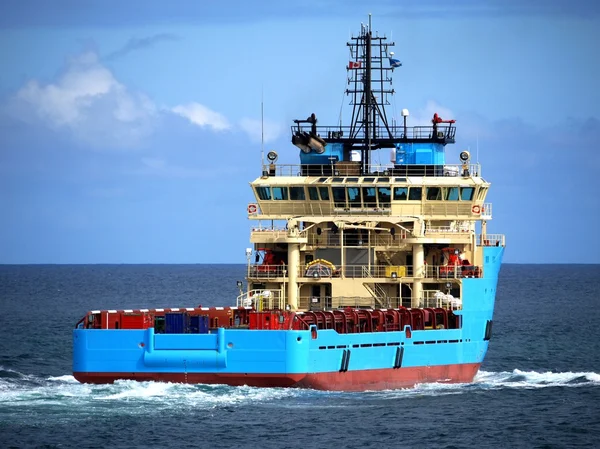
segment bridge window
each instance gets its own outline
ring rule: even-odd
[[[343,208],[346,207],[346,189],[343,187],[332,187],[332,192],[334,203],[334,207],[339,207]]]
[[[376,188],[374,187],[364,187],[363,186],[362,191],[364,206],[369,208],[373,208],[377,207],[376,192]]]
[[[327,201],[330,199],[329,190],[329,189],[330,188],[321,186],[320,188],[319,186],[319,191],[321,199],[322,200]]]
[[[407,200],[408,194],[408,187],[394,187],[394,200]]]
[[[485,187],[481,187],[478,192],[478,199],[480,200],[484,200],[487,192],[487,188]]]
[[[270,187],[256,187],[256,189],[257,195],[260,200],[270,200],[271,198],[271,191]]]
[[[317,201],[319,200],[318,191],[317,187],[311,187],[313,186],[309,187],[308,186],[308,191],[310,200]]]
[[[459,198],[459,191],[458,187],[447,187],[449,188],[445,188],[445,199],[451,201],[457,201]]]
[[[358,187],[348,187],[347,190],[347,196],[349,204],[349,206],[355,208],[359,208],[362,206],[361,201],[360,188]]]
[[[382,208],[388,208],[390,207],[391,199],[391,189],[390,185],[385,187],[378,187],[377,189],[377,193],[379,205]]]
[[[290,199],[293,200],[305,200],[305,194],[304,187],[289,187]]]
[[[273,199],[276,200],[288,200],[288,188],[286,187],[273,187],[272,190]]]
[[[474,189],[473,187],[462,187],[461,186],[460,191],[461,200],[466,201],[470,201],[473,199]]]
[[[421,201],[422,199],[422,188],[420,187],[410,187],[408,200],[415,201]]]
[[[442,195],[441,188],[439,187],[427,187],[426,190],[426,199],[429,200],[442,200]]]

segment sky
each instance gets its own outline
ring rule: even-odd
[[[373,29],[395,43],[394,52],[404,65],[393,72],[395,95],[387,113],[398,119],[403,108],[409,109],[414,125],[436,113],[457,120],[457,144],[447,147],[447,162],[458,163],[458,153],[467,148],[482,165],[482,176],[493,184],[486,200],[492,203],[494,215],[487,232],[506,234],[505,263],[600,263],[599,215],[600,167],[600,88],[600,1],[443,0],[306,1],[299,3],[275,1],[182,1],[132,0],[126,2],[62,0],[53,1],[3,0],[0,4],[0,264],[54,263],[244,263],[251,225],[245,209],[254,198],[248,183],[260,175],[261,149],[278,151],[280,163],[297,163],[298,151],[290,142],[291,121],[316,113],[321,125],[350,120],[349,98],[345,96],[348,56],[346,42],[372,14]],[[261,106],[263,110],[264,140],[261,144]]]

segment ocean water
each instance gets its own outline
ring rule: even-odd
[[[82,266],[0,266],[0,448],[69,448],[144,447],[203,448],[256,447],[267,448],[384,447],[447,448],[514,447],[537,448],[600,447],[600,318],[597,310],[600,297],[600,265],[504,265],[501,271],[494,320],[494,332],[484,364],[473,383],[456,385],[431,384],[403,390],[356,393],[327,392],[306,390],[124,382],[95,386],[78,384],[71,375],[71,331],[78,319],[91,309],[231,305],[236,295],[236,280],[244,278],[243,265],[86,265]]]

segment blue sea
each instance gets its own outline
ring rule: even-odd
[[[150,447],[175,448],[330,448],[400,447],[417,448],[547,448],[600,447],[600,265],[506,265],[501,269],[494,321],[494,333],[485,362],[473,383],[455,385],[431,384],[403,390],[356,393],[327,392],[306,390],[124,382],[95,386],[78,384],[71,375],[71,330],[79,319],[90,309],[231,305],[237,293],[236,281],[244,278],[244,265],[62,265],[0,266],[0,448],[146,448]]]

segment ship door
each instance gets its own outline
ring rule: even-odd
[[[312,285],[311,288],[310,309],[313,310],[319,310],[322,308],[321,301],[321,285]]]
[[[411,306],[412,296],[412,292],[409,286],[405,284],[401,284],[400,289],[401,305],[404,307],[410,308]]]
[[[408,277],[412,277],[413,275],[413,255],[411,254],[407,254],[406,258],[407,274]]]
[[[331,284],[326,284],[325,287],[325,293],[324,304],[325,308],[330,310],[332,307],[332,289]]]

